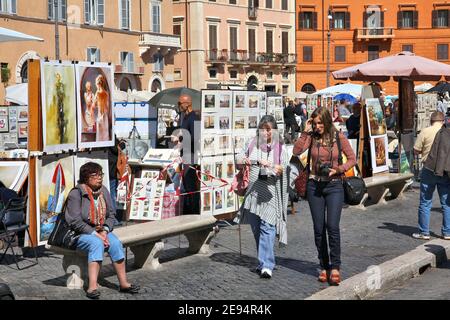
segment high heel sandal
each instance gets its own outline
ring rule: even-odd
[[[330,277],[329,284],[333,286],[338,286],[340,284],[341,280],[340,272],[337,270],[333,270],[333,271],[330,275]]]
[[[328,281],[327,272],[326,270],[322,270],[319,275],[318,280],[320,282],[324,283]]]

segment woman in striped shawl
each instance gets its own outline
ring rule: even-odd
[[[275,264],[274,243],[277,235],[280,243],[287,244],[287,231],[286,227],[288,198],[287,187],[287,177],[286,170],[289,163],[289,156],[284,146],[275,120],[273,116],[267,115],[260,120],[256,137],[251,140],[238,157],[237,162],[246,165],[250,165],[250,181],[243,202],[236,220],[241,223],[250,223],[256,242],[259,264],[255,270],[263,278],[271,278]]]

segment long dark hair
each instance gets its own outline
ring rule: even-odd
[[[278,144],[283,144],[283,141],[282,136],[278,130],[278,127],[275,118],[271,115],[264,115],[260,120],[259,124],[258,125],[257,133],[256,135],[258,148],[261,142],[262,143],[266,143],[266,141],[261,141],[260,138],[260,130],[264,130],[264,126],[268,124],[271,126],[272,130],[276,130],[278,134],[278,138],[273,135],[272,136],[272,143],[275,142],[280,143]]]
[[[314,119],[319,116],[324,126],[324,132],[322,136],[317,135],[313,135],[313,137],[317,140],[321,139],[322,137],[324,143],[330,147],[333,143],[336,136],[337,129],[335,127],[333,123],[332,117],[329,111],[326,107],[318,107],[312,114],[311,118]]]

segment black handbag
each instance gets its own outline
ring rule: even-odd
[[[343,183],[345,203],[349,205],[356,205],[360,204],[363,198],[365,193],[367,192],[367,188],[364,181],[361,177],[356,176],[352,177],[347,177],[343,176]],[[338,132],[336,135],[337,144],[339,152],[338,159],[338,164],[342,166],[342,154],[341,145]],[[359,174],[361,172],[357,164],[356,165]]]
[[[47,242],[50,245],[72,250],[76,250],[78,240],[81,235],[71,229],[65,218],[65,213],[67,205],[67,200],[66,198],[62,211],[58,215],[56,221],[55,226],[51,233]]]

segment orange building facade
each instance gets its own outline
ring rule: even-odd
[[[445,1],[433,0],[400,1],[396,0],[379,0],[374,2],[357,0],[296,0],[296,44],[298,61],[296,75],[296,91],[312,92],[344,81],[334,79],[331,72],[360,63],[398,53],[402,51],[410,51],[420,56],[446,63],[450,63],[450,4]],[[397,83],[391,81],[380,84],[386,94],[397,94]]]

